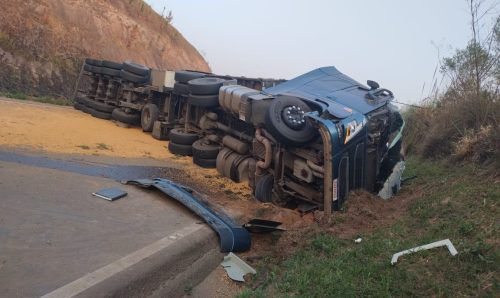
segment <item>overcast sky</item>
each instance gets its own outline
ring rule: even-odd
[[[414,103],[428,95],[434,71],[438,62],[438,47],[442,56],[450,55],[457,48],[463,48],[471,36],[469,25],[470,20],[465,0],[423,0],[415,1],[393,0],[364,1],[358,0],[255,0],[251,1],[231,0],[146,0],[153,8],[161,13],[164,7],[173,14],[173,24],[202,54],[210,65],[214,73],[253,77],[280,78],[290,79],[318,67],[333,65],[346,74],[363,83],[368,79],[378,81],[380,85],[393,91],[399,101]],[[500,0],[490,0],[488,5]],[[423,83],[427,86],[422,94]]]

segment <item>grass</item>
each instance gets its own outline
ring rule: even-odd
[[[69,106],[73,105],[73,104],[72,100],[65,98],[61,97],[41,96],[32,96],[18,91],[15,91],[11,92],[0,92],[0,96],[1,96],[14,99],[25,100],[29,100],[37,102],[65,106]]]
[[[442,297],[461,296],[496,297],[500,291],[499,276],[500,261],[498,236],[500,214],[498,204],[500,196],[500,184],[497,177],[496,182],[490,171],[472,166],[448,166],[443,164],[409,160],[406,176],[417,175],[405,188],[419,188],[424,196],[411,204],[407,213],[391,226],[377,229],[369,235],[364,235],[362,243],[357,244],[351,239],[341,239],[324,233],[305,237],[299,249],[288,256],[260,263],[256,269],[262,275],[266,275],[264,284],[258,282],[264,278],[257,276],[238,297],[341,297],[438,296]],[[395,267],[390,264],[391,255],[402,250],[446,238],[450,239],[460,253],[453,258],[444,247],[401,257]]]

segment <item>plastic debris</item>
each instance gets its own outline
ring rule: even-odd
[[[127,195],[127,192],[124,191],[118,188],[105,188],[91,194],[95,196],[106,200],[113,201],[121,198]]]
[[[255,269],[250,266],[233,253],[229,253],[226,257],[225,255],[223,262],[221,264],[228,274],[231,279],[237,281],[244,282],[244,275],[249,273],[256,274]]]
[[[277,227],[283,223],[269,220],[256,219],[252,219],[247,223],[242,226],[245,228],[250,232],[255,233],[264,233],[276,231],[285,231],[282,229]]]
[[[445,246],[447,247],[451,255],[454,256],[458,254],[458,252],[453,245],[449,239],[444,239],[446,240],[442,240],[428,244],[416,247],[396,253],[393,256],[391,260],[391,264],[393,265],[397,262],[399,257],[403,255],[412,253],[417,252],[422,250],[426,250],[438,247]]]
[[[403,173],[405,169],[405,162],[403,161],[399,161],[394,167],[392,172],[385,182],[382,189],[379,191],[378,196],[385,200],[389,199],[393,196],[400,190],[401,186],[401,178]]]

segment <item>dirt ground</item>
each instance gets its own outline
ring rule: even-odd
[[[166,148],[166,143],[155,139],[136,128],[125,129],[110,121],[100,120],[69,107],[62,107],[35,103],[6,100],[2,100],[0,112],[0,146],[40,150],[52,153],[66,153],[85,154],[135,158],[146,157],[158,159],[165,159],[174,157]]]

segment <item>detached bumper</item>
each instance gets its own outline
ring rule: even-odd
[[[146,188],[156,188],[185,206],[199,216],[204,219],[209,226],[219,234],[220,242],[221,252],[240,252],[248,250],[251,245],[251,240],[249,232],[242,227],[236,224],[226,215],[217,213],[211,209],[193,195],[190,189],[177,184],[167,179],[154,178],[156,179],[142,179],[125,181],[122,183],[137,185]]]

